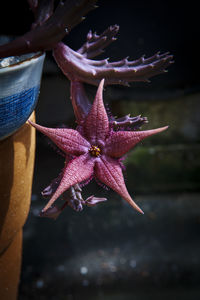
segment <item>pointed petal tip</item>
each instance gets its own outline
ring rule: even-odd
[[[100,82],[101,85],[104,85],[105,79],[106,78],[102,78]]]
[[[169,126],[164,126],[162,127],[150,130],[149,129],[149,133],[151,130],[153,134],[156,134],[164,131],[168,129]]]
[[[50,207],[47,209],[45,211],[43,208],[39,214],[39,217],[45,217],[56,220],[60,214],[62,210],[60,209],[56,206],[52,207]]]
[[[38,130],[42,132],[43,132],[42,129],[46,129],[46,128],[38,124],[33,122],[29,119],[28,120],[29,124]]]
[[[143,212],[140,208],[139,212],[143,215],[144,215],[144,210]]]
[[[57,199],[62,193],[59,193],[57,196],[57,194],[58,188],[51,198],[47,203],[44,208],[43,208],[41,212],[43,217],[45,215],[50,211],[51,211],[52,207],[53,208],[57,206],[53,206],[54,203]]]
[[[28,118],[28,123],[32,126],[36,128],[37,124],[33,122],[29,119]]]
[[[34,124],[29,118],[28,121],[27,119],[28,123],[32,125],[33,124]]]
[[[159,133],[164,131],[168,129],[170,127],[168,126],[169,125],[158,128],[147,130],[146,133],[147,131],[150,135]]]
[[[162,127],[161,126],[160,130],[163,131],[168,129],[169,127],[169,125],[166,126]]]
[[[95,99],[101,99],[103,102],[103,89],[105,80],[103,77],[100,82],[97,90]]]
[[[144,214],[143,210],[138,206],[130,196],[130,195],[126,198],[124,198],[135,210],[142,214]]]
[[[99,92],[103,92],[104,82],[105,84],[105,79],[104,78],[102,79],[101,80],[99,84],[98,89]]]
[[[142,209],[141,210],[139,206],[135,204],[133,207],[133,208],[143,215],[144,215],[144,213]]]

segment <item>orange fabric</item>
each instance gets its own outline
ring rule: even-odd
[[[21,252],[22,228],[29,213],[34,163],[35,149],[35,129],[27,123],[26,123],[13,135],[0,142],[0,299],[8,300],[12,300],[16,299],[16,295],[14,297],[14,289],[16,294],[19,278],[21,261]],[[34,122],[34,112],[31,117]]]
[[[17,298],[18,287],[20,275],[21,264],[22,242],[22,229],[17,232],[8,248],[1,254],[0,259],[0,299],[5,300],[16,300]]]

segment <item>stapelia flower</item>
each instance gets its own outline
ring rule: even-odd
[[[114,131],[110,125],[107,113],[104,106],[103,99],[103,88],[104,80],[102,80],[99,85],[94,102],[88,114],[82,124],[77,130],[63,128],[59,129],[47,128],[31,122],[30,120],[29,123],[52,140],[66,155],[67,158],[71,154],[73,158],[68,163],[68,158],[62,173],[62,177],[56,190],[43,210],[43,214],[51,207],[59,196],[60,196],[71,187],[78,183],[84,182],[93,176],[116,192],[130,204],[134,208],[141,213],[144,213],[132,199],[127,190],[124,180],[120,161],[123,156],[138,143],[145,138],[165,130],[168,126],[151,130],[141,131]]]

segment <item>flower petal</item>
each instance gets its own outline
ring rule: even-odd
[[[93,174],[94,166],[94,159],[91,159],[90,155],[88,154],[84,154],[74,159],[67,164],[63,171],[63,176],[61,180],[60,184],[55,192],[52,197],[42,211],[43,212],[45,212],[48,208],[52,206],[52,205],[58,197],[72,186],[76,184],[86,180]]]
[[[127,190],[124,180],[121,167],[118,161],[109,157],[103,156],[101,156],[101,159],[96,160],[95,167],[95,174],[99,180],[111,188],[115,191],[121,196],[135,209],[141,213],[143,213],[143,212],[132,199]]]
[[[59,208],[59,207],[55,205],[54,207],[51,207],[45,211],[43,211],[38,215],[41,217],[46,217],[56,220],[58,216],[59,216],[62,211],[62,208]]]
[[[150,130],[142,131],[123,131],[113,132],[106,141],[105,148],[105,153],[109,156],[116,158],[118,158],[124,155],[125,154],[138,143],[145,138],[152,135],[156,134],[165,130],[169,127],[167,126],[164,127]]]
[[[77,131],[72,129],[62,128],[50,128],[44,127],[34,123],[29,120],[29,123],[33,126],[38,130],[50,138],[60,149],[66,153],[74,155],[79,155],[83,154],[87,152],[89,147],[90,147],[90,143]]]
[[[109,122],[106,110],[105,109],[103,101],[103,90],[104,80],[101,80],[96,94],[95,99],[89,113],[83,126],[84,126],[84,130],[86,137],[93,145],[98,145],[100,140],[101,141],[105,142],[104,141],[109,132]]]

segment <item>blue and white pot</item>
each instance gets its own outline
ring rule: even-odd
[[[14,64],[0,68],[0,140],[4,139],[13,133],[23,125],[27,120],[33,111],[36,105],[39,93],[41,77],[43,68],[43,64],[45,56],[45,53],[33,53],[25,56],[24,60]]]

